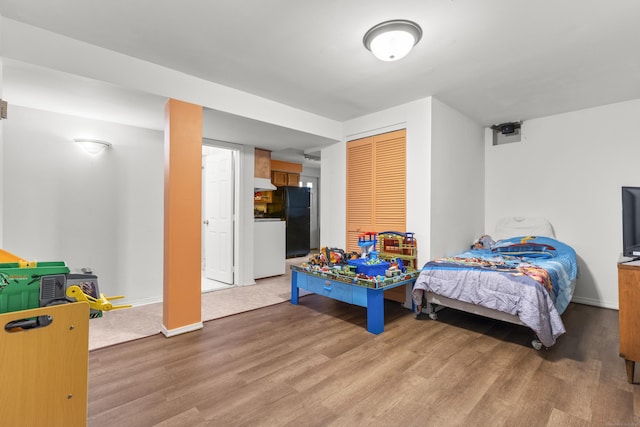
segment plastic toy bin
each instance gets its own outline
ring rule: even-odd
[[[38,262],[36,267],[25,267],[21,268],[18,262],[4,263],[0,263],[0,313],[3,313],[40,307],[40,277],[47,275],[61,274],[64,275],[70,271],[64,262],[52,261],[54,262]]]
[[[379,275],[384,276],[386,270],[390,268],[390,263],[385,261],[381,261],[375,264],[366,264],[367,259],[357,259],[353,260],[349,260],[348,264],[356,267],[356,274],[364,274],[368,276],[374,277]]]

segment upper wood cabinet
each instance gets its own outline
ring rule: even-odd
[[[278,186],[287,186],[288,184],[288,173],[283,171],[272,171],[271,174],[271,180],[273,185]]]
[[[267,150],[256,148],[254,152],[254,177],[262,178],[271,179],[271,151]]]
[[[287,185],[290,186],[299,186],[300,176],[300,175],[301,174],[288,172],[287,175]]]
[[[271,179],[274,186],[299,186],[300,174],[302,170],[302,165],[300,164],[276,160],[271,160]]]

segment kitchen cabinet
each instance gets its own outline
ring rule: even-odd
[[[300,174],[296,173],[281,171],[272,171],[271,179],[273,184],[276,186],[299,186]]]
[[[290,186],[299,186],[300,176],[298,173],[294,173],[288,172],[287,175],[287,185]]]
[[[273,185],[278,186],[285,186],[289,185],[288,182],[288,173],[284,171],[272,171],[271,174],[271,180]]]
[[[272,184],[276,186],[299,186],[300,174],[302,171],[302,165],[300,164],[277,160],[271,160],[271,176]]]
[[[262,178],[271,179],[271,151],[257,148],[254,151],[254,177]]]

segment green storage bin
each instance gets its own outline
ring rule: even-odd
[[[69,273],[70,271],[65,262],[59,261],[51,262],[38,262],[35,267],[25,267],[21,268],[17,262],[13,263],[0,263],[0,313],[4,313],[35,308],[40,307],[40,291],[41,277],[44,276]]]

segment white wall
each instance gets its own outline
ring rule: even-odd
[[[431,234],[430,245],[432,258],[451,255],[469,247],[472,242],[484,232],[484,131],[481,126],[437,99],[433,98],[432,102],[431,157]]]
[[[464,249],[484,231],[484,191],[483,130],[481,126],[435,98],[427,98],[355,119],[344,123],[345,141],[405,128],[407,129],[407,231],[415,232],[418,243],[418,264],[422,265],[435,256],[447,255]],[[345,228],[346,224],[346,143],[342,142],[322,150],[322,206],[321,245],[346,246]]]
[[[4,175],[3,168],[3,162],[0,160],[0,249],[4,247],[3,238],[3,200],[4,198],[2,188],[1,190]],[[3,149],[4,132],[3,128],[4,128],[3,120],[0,120],[0,159],[3,159],[4,158]],[[0,99],[2,98],[3,76],[3,67],[1,57],[0,59]],[[2,40],[0,36],[0,46],[2,42]],[[1,18],[0,20],[0,29],[1,27]]]
[[[164,165],[162,132],[143,129],[19,107],[12,105],[10,119],[4,122],[4,143],[2,192],[5,200],[3,213],[4,249],[29,260],[46,261],[65,261],[73,271],[90,266],[98,276],[101,291],[107,295],[124,295],[127,302],[141,303],[161,300],[163,285],[163,187]],[[114,147],[96,157],[90,156],[71,140],[78,137],[89,137],[111,141]]]
[[[2,24],[0,28],[3,43],[1,56],[22,62],[114,84],[121,87],[181,100],[205,107],[269,123],[336,140],[340,137],[340,122],[295,108],[261,97],[205,80],[174,70],[45,30],[9,19],[0,17]],[[208,136],[205,125],[204,136]]]
[[[492,230],[498,218],[509,216],[539,216],[547,218],[553,225],[558,239],[574,247],[579,259],[579,272],[574,301],[611,308],[618,308],[617,279],[617,262],[622,250],[621,211],[621,185],[640,186],[640,146],[638,142],[640,109],[640,99],[526,121],[522,124],[522,142],[492,146],[490,131],[486,132],[485,144],[486,230]]]
[[[430,222],[430,198],[429,191],[430,185],[431,97],[420,100],[351,120],[344,123],[344,141],[322,149],[321,158],[321,246],[346,247],[346,141],[406,128],[407,157],[407,231],[414,232],[419,245],[418,256],[421,265],[429,258]]]
[[[320,236],[320,247],[329,247],[346,248],[346,143],[340,142],[321,149],[320,198],[319,206]]]
[[[234,279],[235,284],[241,286],[255,284],[253,269],[254,261],[253,249],[254,243],[254,201],[253,197],[254,193],[254,180],[255,146],[243,145],[239,151],[240,157],[239,171],[237,171],[236,177],[239,181],[238,189],[239,193],[239,198],[236,212],[238,213],[238,224],[234,229],[238,234],[236,241],[234,260],[236,277]]]
[[[315,177],[317,178],[321,177],[320,166],[316,167],[311,167],[303,165],[301,176]]]

